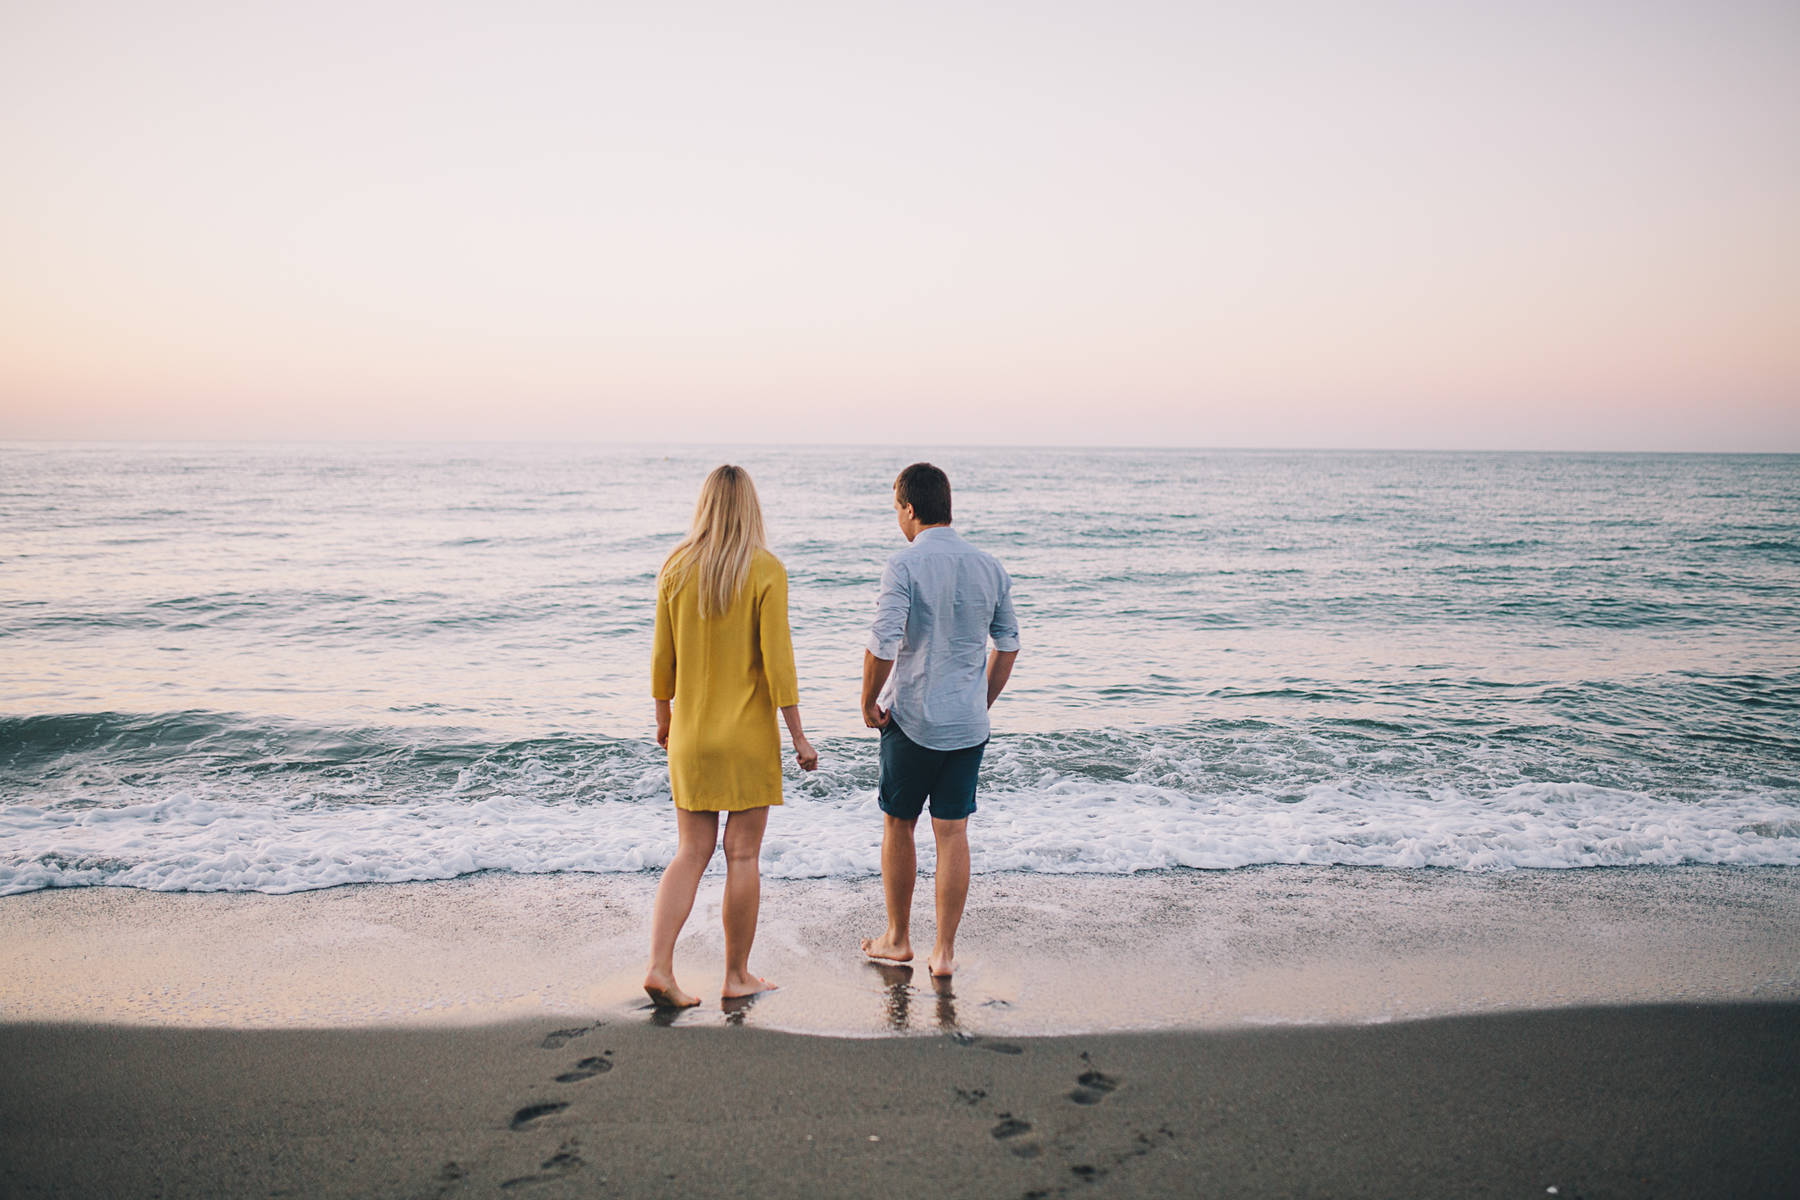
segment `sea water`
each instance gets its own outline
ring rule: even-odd
[[[787,564],[804,719],[822,755],[817,774],[787,766],[786,804],[770,821],[763,868],[771,877],[856,879],[879,871],[875,744],[857,709],[862,654],[881,563],[903,543],[890,504],[894,473],[927,456],[951,474],[957,528],[1010,570],[1024,651],[995,715],[971,837],[976,871],[1105,874],[1278,863],[1497,870],[1693,864],[1800,864],[1800,456],[1090,451],[1043,449],[9,444],[0,447],[0,894],[79,886],[292,892],[354,882],[442,879],[477,872],[644,872],[665,864],[675,845],[665,762],[652,737],[649,667],[655,571],[684,530],[701,478],[723,460],[748,466],[760,490],[773,551]]]

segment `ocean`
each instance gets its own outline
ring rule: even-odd
[[[787,563],[804,720],[822,755],[816,775],[792,768],[765,844],[764,873],[791,879],[859,879],[879,872],[875,745],[856,708],[862,650],[881,562],[903,543],[891,513],[891,478],[907,462],[929,457],[951,474],[959,530],[1011,571],[1024,651],[995,720],[972,837],[975,871],[1098,875],[1287,864],[1492,871],[1684,865],[1800,865],[1800,457],[768,447],[82,445],[0,444],[0,894],[95,886],[269,893],[491,873],[641,873],[661,867],[675,847],[664,758],[653,742],[648,676],[655,571],[687,523],[701,478],[722,460],[748,466],[760,490],[773,551]]]

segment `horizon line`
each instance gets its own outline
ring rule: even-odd
[[[1630,456],[1733,456],[1800,457],[1800,449],[1606,449],[1571,447],[1536,447],[1265,445],[1036,442],[829,441],[793,442],[743,440],[705,441],[578,438],[515,438],[375,437],[77,438],[0,436],[0,447],[47,446],[170,447],[193,446],[303,447],[308,446],[361,447],[439,446],[537,448],[603,447],[625,449],[696,449],[735,446],[746,448],[794,450],[882,450],[900,446],[932,445],[955,450],[1025,450],[1101,452],[1304,454],[1552,454]]]

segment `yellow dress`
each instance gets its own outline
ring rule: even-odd
[[[672,793],[678,808],[703,811],[732,811],[782,804],[781,752],[775,710],[798,703],[797,680],[787,615],[787,577],[781,561],[764,549],[755,554],[744,586],[725,614],[702,619],[692,573],[677,587],[659,580],[652,670],[653,698],[673,701],[668,756]]]

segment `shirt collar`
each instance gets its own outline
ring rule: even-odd
[[[957,536],[952,526],[939,526],[920,530],[914,539],[914,544],[918,544],[929,538],[933,540],[945,540],[945,538],[933,536],[937,535],[944,535],[948,538],[953,538]]]

